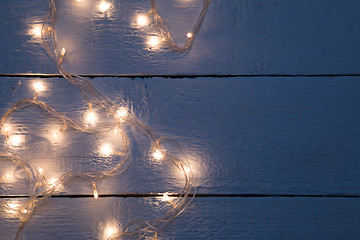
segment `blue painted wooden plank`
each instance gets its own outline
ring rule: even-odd
[[[231,78],[224,80],[209,78],[183,79],[172,79],[156,78],[148,79],[96,78],[91,80],[99,90],[118,104],[124,104],[131,109],[139,119],[150,126],[162,136],[166,136],[176,139],[184,148],[188,155],[199,193],[306,194],[336,194],[355,195],[359,193],[360,173],[359,169],[360,115],[357,104],[360,100],[358,90],[360,82],[358,77],[326,77],[312,78],[300,77],[298,78]],[[107,141],[115,145],[118,140],[69,130],[64,133],[64,138],[58,142],[53,142],[51,132],[57,125],[50,116],[43,115],[35,108],[15,114],[11,121],[22,134],[29,137],[24,147],[14,148],[16,152],[30,160],[37,167],[43,167],[48,178],[57,178],[66,171],[85,169],[101,169],[111,166],[116,162],[116,158],[101,157],[98,152],[102,144]],[[151,145],[140,132],[130,127],[124,127],[131,139],[132,161],[130,168],[120,177],[109,177],[98,182],[99,194],[132,192],[141,193],[174,191],[179,192],[184,184],[183,175],[166,162],[155,161],[151,154]],[[78,89],[72,86],[63,79],[42,79],[47,89],[37,97],[77,121],[82,122],[88,109]],[[32,79],[1,78],[1,115],[17,100],[33,96]],[[92,194],[91,183],[87,180],[78,180],[71,183],[64,189],[64,193]],[[25,189],[13,183],[3,185],[2,194],[24,194]],[[6,141],[3,137],[1,141],[3,147]]]
[[[360,214],[359,199],[307,198],[196,198],[187,209],[166,228],[159,235],[160,239],[279,239],[352,239],[359,235]],[[23,231],[23,239],[99,239],[104,240],[104,232],[114,226],[120,231],[125,224],[130,220],[137,218],[153,219],[158,217],[168,208],[168,204],[157,199],[117,198],[96,199],[52,199],[40,208]],[[8,213],[3,212],[0,219],[0,232],[3,240],[13,239],[19,223]]]
[[[359,2],[355,0],[342,1],[332,0],[311,1],[263,0],[226,1],[212,0],[206,18],[190,52],[184,55],[163,49],[149,49],[148,43],[149,37],[157,32],[150,28],[137,28],[136,17],[137,13],[145,13],[150,7],[148,0],[136,1],[112,1],[113,7],[108,14],[100,14],[97,8],[99,1],[84,1],[80,3],[75,1],[57,1],[59,14],[57,27],[59,46],[68,49],[64,64],[67,70],[76,73],[110,73],[115,74],[132,73],[173,74],[184,73],[201,74],[340,74],[359,73],[360,61],[358,51],[358,40],[360,35]],[[27,1],[23,0],[2,1],[0,11],[0,31],[4,34],[0,43],[0,73],[21,73],[26,72],[57,73],[55,68],[40,46],[39,37],[34,37],[30,29],[43,21],[48,5],[46,0]],[[201,9],[203,0],[183,1],[173,0],[171,1],[158,1],[158,10],[166,21],[176,41],[181,45]]]

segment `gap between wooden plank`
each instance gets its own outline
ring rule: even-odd
[[[248,77],[356,77],[360,76],[360,73],[352,73],[350,74],[78,74],[78,76],[89,78],[95,78],[99,77],[106,78],[132,78],[130,79],[139,78],[171,78],[175,79],[188,78],[198,78],[202,77],[213,78],[225,78]],[[18,73],[16,74],[0,74],[0,78],[3,77],[14,77],[35,78],[33,77],[40,78],[63,78],[63,76],[59,74],[52,74],[30,73]]]
[[[276,197],[281,198],[294,198],[292,197],[301,198],[360,198],[360,195],[337,195],[329,194],[331,195],[311,194],[194,194],[189,194],[189,197],[195,197],[197,198],[212,197],[210,198],[219,197],[221,198],[226,197],[234,198],[232,197],[245,198],[272,198]],[[100,194],[98,198],[108,198],[112,197],[127,198],[137,198],[158,197],[162,197],[164,193],[126,193],[122,194]],[[51,198],[91,198],[95,197],[91,194],[65,194],[61,195],[52,195]],[[0,198],[29,198],[29,195],[0,195]],[[181,194],[175,193],[173,194],[168,194],[169,197],[179,197]],[[41,195],[38,197],[42,197]]]

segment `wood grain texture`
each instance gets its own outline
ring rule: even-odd
[[[263,75],[259,77],[212,78],[208,77],[186,78],[110,78],[96,77],[91,80],[102,93],[120,105],[122,98],[134,114],[162,135],[172,137],[181,143],[188,155],[194,174],[198,193],[205,197],[196,197],[186,210],[160,234],[160,239],[354,239],[359,236],[360,214],[360,108],[360,63],[359,45],[360,31],[360,2],[356,0],[212,0],[207,16],[190,52],[184,55],[161,49],[150,49],[146,43],[149,34],[155,34],[152,28],[138,29],[134,23],[137,13],[144,13],[150,9],[149,0],[112,0],[112,9],[105,15],[96,10],[99,0],[85,0],[86,5],[75,5],[73,0],[57,1],[59,14],[57,27],[59,46],[67,49],[64,65],[69,72],[83,74],[176,74]],[[78,195],[92,195],[91,182],[79,179],[64,186],[59,194],[69,196],[52,198],[38,209],[23,233],[22,240],[44,239],[103,240],[107,224],[115,222],[120,228],[129,221],[136,218],[155,219],[168,210],[168,203],[152,197],[102,197],[102,194],[111,194],[180,192],[184,183],[178,171],[165,163],[153,160],[149,153],[150,146],[143,135],[124,125],[130,137],[133,154],[131,167],[121,176],[109,177],[97,182],[100,199]],[[58,123],[35,107],[13,115],[11,123],[25,138],[25,144],[13,150],[38,167],[42,166],[48,179],[58,178],[62,173],[72,170],[104,169],[116,163],[117,159],[112,157],[105,159],[98,154],[99,146],[106,140],[119,149],[118,139],[68,131],[57,142],[48,137]],[[29,32],[33,24],[41,24],[48,9],[47,0],[13,0],[0,2],[0,74],[13,73],[59,73],[41,48],[40,41]],[[78,90],[61,78],[52,77],[43,80],[47,89],[38,97],[75,120],[82,121],[87,107]],[[158,7],[176,41],[181,44],[201,9],[202,1],[158,0]],[[2,76],[0,78],[0,113],[2,116],[14,101],[33,96],[31,85],[36,78]],[[17,175],[17,179],[0,184],[0,201],[21,201],[25,199],[10,196],[28,194],[25,179]],[[14,216],[0,209],[0,239],[14,239],[19,223]],[[2,162],[0,166],[0,176],[15,170],[11,164]],[[248,197],[210,197],[206,195],[243,195]],[[0,135],[0,149],[4,149],[6,140]],[[322,75],[317,77],[305,77],[299,75]],[[279,75],[294,75],[299,77],[280,77]],[[318,197],[329,194],[334,197]],[[106,115],[101,121],[108,121]]]
[[[119,74],[123,73],[186,74],[340,74],[359,73],[360,59],[357,49],[360,32],[359,1],[355,0],[340,1],[336,0],[301,1],[275,0],[212,0],[208,13],[191,51],[184,55],[163,50],[150,50],[146,44],[148,34],[155,32],[151,29],[138,29],[133,25],[136,14],[140,12],[145,13],[149,8],[149,1],[114,1],[112,10],[106,17],[96,12],[97,0],[88,0],[86,6],[75,5],[73,1],[58,1],[59,18],[57,28],[60,46],[68,49],[65,64],[66,68],[72,73],[98,73]],[[55,67],[44,53],[38,41],[27,34],[32,24],[41,23],[47,11],[47,1],[41,0],[28,1],[15,0],[1,2],[0,15],[0,31],[4,33],[1,43],[0,54],[2,58],[0,65],[0,73],[22,73],[26,72],[57,73]],[[201,8],[202,1],[158,1],[159,12],[165,18],[176,41],[180,44],[192,26]]]
[[[360,212],[359,203],[360,199],[301,198],[196,198],[188,208],[171,224],[160,233],[160,239],[254,239],[258,240],[273,239],[353,239],[360,234],[359,226],[360,222],[359,216]],[[158,217],[168,208],[167,204],[156,199],[111,198],[105,199],[52,199],[39,209],[23,232],[23,239],[68,239],[79,240],[98,239],[103,240],[103,232],[108,223],[116,222],[120,229],[127,221],[139,217],[149,219]],[[0,233],[3,240],[11,240],[16,232],[18,222],[9,216],[5,218],[0,218]]]
[[[360,191],[359,187],[360,173],[359,169],[360,115],[357,104],[360,100],[358,92],[360,81],[355,77],[330,77],[308,78],[242,78],[220,79],[212,78],[178,79],[153,78],[149,79],[98,78],[91,80],[99,90],[118,103],[123,99],[138,117],[162,135],[171,137],[179,141],[187,152],[196,180],[199,193],[252,194],[303,194],[358,195]],[[54,124],[52,119],[43,115],[35,108],[30,111],[20,112],[14,115],[14,124],[22,128],[23,134],[29,134],[29,138],[25,147],[16,149],[21,154],[46,170],[51,178],[56,173],[79,169],[100,169],[110,166],[117,159],[103,159],[96,154],[98,147],[106,138],[70,131],[65,134],[63,142],[53,144],[46,135]],[[101,180],[98,184],[99,194],[107,194],[132,192],[139,193],[164,192],[168,191],[179,192],[184,183],[181,174],[165,163],[153,161],[149,153],[149,144],[141,134],[129,132],[131,138],[133,154],[131,167],[124,175]],[[48,90],[38,97],[79,122],[82,120],[87,107],[78,90],[62,79],[44,79]],[[1,114],[16,100],[32,96],[31,85],[33,79],[1,78]],[[69,184],[66,193],[91,194],[91,186],[87,181]],[[2,188],[2,194],[24,194],[24,189],[11,184]]]

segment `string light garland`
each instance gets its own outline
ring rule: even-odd
[[[200,29],[207,11],[211,0],[204,0],[202,9],[191,31],[186,34],[187,37],[183,46],[176,44],[172,36],[167,27],[166,22],[159,14],[157,8],[157,4],[156,0],[151,0],[151,9],[146,15],[152,17],[154,24],[162,39],[166,42],[168,47],[175,51],[182,52],[186,52],[190,50],[194,42],[194,38],[198,33]],[[149,41],[150,45],[155,42],[155,40],[151,40],[153,41]]]
[[[29,199],[15,202],[3,201],[1,207],[6,211],[17,216],[21,222],[18,230],[15,239],[21,239],[22,231],[34,213],[34,210],[56,193],[65,185],[76,179],[81,178],[89,180],[95,200],[99,198],[99,193],[95,183],[102,178],[121,174],[127,170],[130,165],[131,155],[131,142],[127,134],[121,127],[125,124],[133,127],[145,135],[151,144],[152,148],[152,157],[158,160],[171,162],[182,174],[186,183],[178,197],[170,197],[167,191],[160,200],[169,204],[169,210],[162,216],[157,219],[139,219],[128,222],[120,231],[116,227],[105,229],[104,235],[108,240],[121,239],[140,239],[150,237],[157,240],[160,231],[172,220],[176,217],[188,206],[195,194],[195,188],[192,171],[185,153],[179,143],[174,140],[165,137],[161,137],[149,126],[140,121],[126,106],[120,106],[99,92],[87,78],[70,74],[64,68],[62,64],[66,58],[67,52],[64,47],[58,46],[56,28],[57,13],[56,0],[49,0],[49,11],[39,31],[39,27],[32,29],[33,34],[37,37],[41,36],[43,48],[53,60],[62,77],[79,89],[88,106],[88,110],[84,115],[82,120],[77,121],[56,110],[45,102],[40,100],[42,92],[47,91],[47,86],[42,81],[35,81],[32,86],[34,91],[33,97],[20,100],[14,103],[10,109],[0,119],[0,133],[6,137],[6,147],[0,154],[0,162],[11,162],[17,170],[25,174],[28,183]],[[17,112],[33,106],[37,107],[44,112],[61,122],[62,126],[59,130],[54,131],[50,136],[56,139],[66,132],[81,132],[98,135],[115,134],[121,142],[121,151],[116,151],[110,143],[103,143],[98,150],[99,154],[105,157],[116,156],[118,161],[115,166],[102,170],[93,170],[89,171],[73,170],[65,173],[57,179],[48,179],[42,167],[33,165],[30,161],[18,155],[16,148],[20,146],[26,141],[25,136],[15,133],[11,129],[9,121],[10,116]],[[211,0],[204,0],[203,8],[191,32],[186,34],[187,38],[183,46],[176,45],[163,18],[158,14],[156,0],[151,0],[151,8],[148,13],[137,18],[137,25],[146,27],[152,17],[152,23],[156,28],[161,37],[161,41],[165,41],[172,50],[180,52],[189,51],[204,19]],[[103,124],[98,124],[98,112],[106,112],[112,119],[113,123]],[[167,151],[163,146],[165,142],[170,142],[181,154],[181,158]],[[98,10],[104,13],[112,8],[111,2],[99,1]],[[156,46],[160,41],[158,37],[149,39],[149,44]],[[10,173],[0,177],[0,182],[4,183],[11,178]],[[83,2],[83,0],[73,0],[77,2]]]

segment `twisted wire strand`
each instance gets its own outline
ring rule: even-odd
[[[155,0],[151,0],[151,8],[148,13],[148,15],[152,17],[154,22],[155,27],[162,37],[166,42],[169,48],[175,51],[184,53],[189,51],[191,48],[193,44],[195,36],[197,35],[205,18],[208,8],[210,4],[210,0],[204,0],[202,9],[191,31],[191,36],[187,38],[182,46],[176,44],[166,24],[164,19],[159,15],[157,8],[157,1]]]

